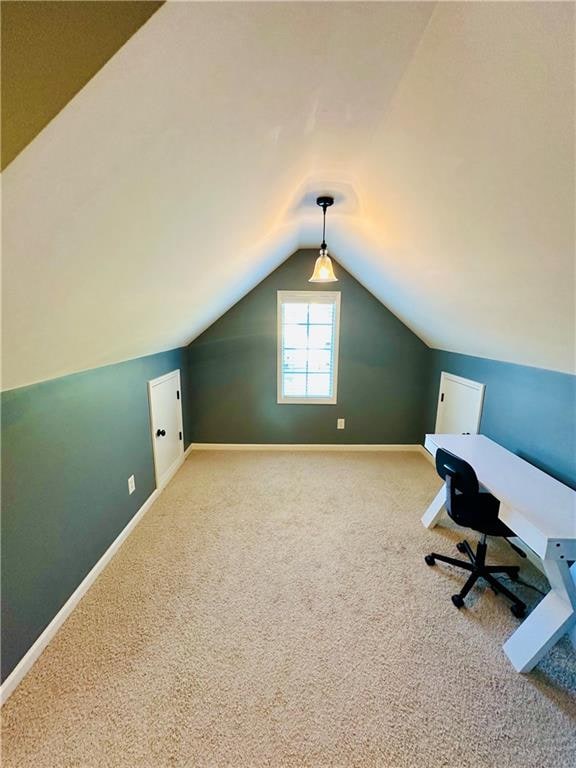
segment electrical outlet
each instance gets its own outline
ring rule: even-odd
[[[337,429],[341,430],[345,429],[345,419],[343,418],[338,418],[337,421]]]
[[[135,490],[135,479],[134,475],[131,475],[128,479],[128,486],[129,494],[131,495]]]

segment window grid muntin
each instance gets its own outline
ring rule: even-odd
[[[311,292],[302,293],[278,291],[279,312],[278,316],[279,346],[278,367],[279,383],[278,402],[325,403],[336,403],[340,292],[321,293]],[[305,353],[305,367],[291,369],[287,368],[286,351]],[[305,341],[286,343],[286,328],[298,326],[305,329]],[[311,329],[323,327],[329,329],[329,339],[322,344],[320,339],[314,346],[310,346]],[[321,360],[317,362],[315,368],[311,367],[311,352],[329,352],[328,368],[323,367]],[[297,305],[305,306],[305,317],[290,310]],[[299,377],[304,378],[304,388],[298,388],[289,385],[289,380],[296,384]],[[329,305],[329,314],[320,310],[323,305]],[[311,317],[312,313],[320,315],[317,320]],[[322,322],[329,315],[330,322]]]
[[[304,393],[299,397],[332,397],[334,385],[333,378],[335,318],[335,309],[334,304],[327,304],[330,308],[331,323],[312,322],[310,318],[311,308],[315,302],[291,302],[283,301],[282,306],[282,393],[284,398],[292,396],[286,392],[286,376],[305,376]],[[306,346],[286,346],[285,341],[285,331],[287,327],[304,327],[306,331]],[[321,327],[330,329],[330,339],[328,347],[310,346],[310,327]],[[329,366],[327,371],[310,370],[310,352],[330,352]],[[286,322],[286,309],[291,304],[306,304],[306,322]],[[305,370],[286,368],[286,351],[305,352]],[[310,394],[310,375],[328,377],[328,393],[324,395]]]

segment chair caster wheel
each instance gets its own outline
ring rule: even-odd
[[[513,615],[518,618],[520,619],[524,618],[525,614],[525,607],[519,605],[513,604],[510,609]]]
[[[456,546],[457,550],[461,553],[466,553],[466,549],[465,544],[464,542],[458,542]]]
[[[436,561],[432,555],[426,555],[424,559],[427,565],[432,566],[434,566]]]
[[[458,594],[454,594],[456,595],[452,595],[451,599],[454,605],[458,608],[460,608],[464,606],[464,601],[462,597]]]

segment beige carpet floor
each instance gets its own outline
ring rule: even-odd
[[[427,532],[419,518],[440,485],[432,467],[421,455],[403,453],[321,453],[195,452],[137,528],[3,709],[3,768],[225,766],[435,768],[574,768],[576,761],[576,660],[566,639],[528,677],[515,673],[500,647],[519,622],[490,590],[474,590],[468,608],[459,612],[449,598],[463,584],[463,574],[447,566],[426,567],[422,556],[431,550],[449,553],[463,534],[447,524]],[[520,562],[504,542],[494,542],[492,559]],[[521,561],[526,580],[543,585],[537,571]],[[519,586],[522,596],[533,604],[539,595]]]

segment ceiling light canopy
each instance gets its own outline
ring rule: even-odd
[[[316,202],[323,210],[323,233],[319,256],[316,260],[313,275],[308,281],[314,283],[326,283],[339,281],[334,275],[333,266],[330,257],[328,256],[327,245],[325,241],[326,211],[328,207],[332,206],[334,202],[334,198],[329,196],[322,196],[317,198]]]

